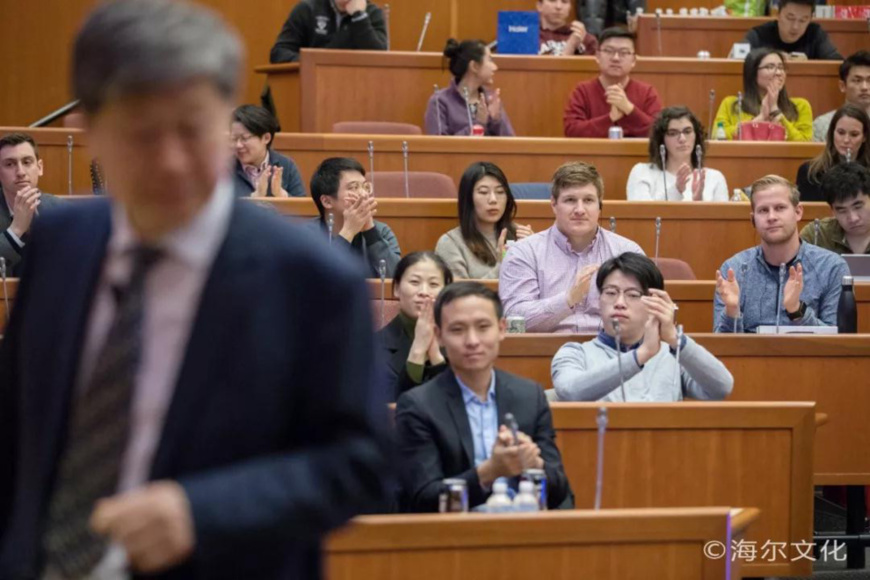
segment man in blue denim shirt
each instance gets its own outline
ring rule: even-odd
[[[845,261],[836,254],[800,240],[797,227],[803,212],[796,186],[785,178],[769,174],[752,184],[750,201],[752,209],[751,219],[762,240],[761,245],[740,252],[725,262],[717,274],[714,314],[714,332],[756,332],[761,325],[835,326],[842,278],[850,273]]]

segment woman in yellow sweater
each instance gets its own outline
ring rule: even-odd
[[[786,71],[786,59],[782,53],[772,48],[760,48],[752,51],[746,58],[743,69],[744,91],[742,106],[742,113],[739,117],[739,122],[767,122],[779,124],[785,129],[786,141],[812,141],[812,124],[813,118],[811,106],[807,100],[800,98],[789,98],[785,89]],[[736,96],[729,96],[724,99],[719,108],[716,118],[716,126],[723,123],[727,139],[736,139],[738,123],[738,105]]]

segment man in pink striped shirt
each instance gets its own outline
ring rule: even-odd
[[[626,252],[645,254],[637,243],[598,227],[604,191],[603,180],[594,166],[579,161],[562,165],[554,174],[551,200],[556,222],[548,229],[523,239],[510,247],[500,268],[499,291],[508,317],[523,316],[527,332],[588,333],[597,331],[600,323],[598,293],[593,283],[598,267],[606,260]]]

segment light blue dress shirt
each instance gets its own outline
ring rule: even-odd
[[[473,441],[475,468],[489,458],[497,437],[499,426],[497,405],[495,398],[495,375],[493,371],[486,402],[482,401],[476,394],[457,377],[456,378],[462,393]]]

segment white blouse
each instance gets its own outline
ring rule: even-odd
[[[683,193],[679,193],[676,188],[676,175],[669,172],[664,172],[665,177],[663,180],[663,172],[651,163],[638,163],[632,169],[628,178],[626,195],[629,201],[692,201],[692,188],[693,176],[690,177]],[[717,170],[709,168],[705,168],[706,175],[702,201],[728,202],[730,197],[727,184],[723,174]],[[667,182],[667,193],[665,196],[665,178]]]

